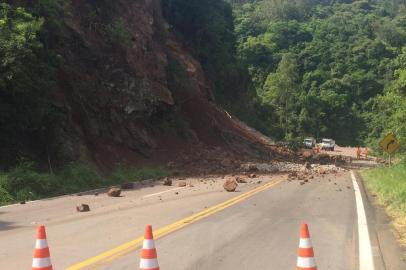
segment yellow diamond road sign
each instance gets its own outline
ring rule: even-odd
[[[394,153],[399,147],[400,145],[399,141],[397,139],[394,134],[390,133],[385,138],[381,140],[379,144],[382,149],[386,152],[390,154]]]

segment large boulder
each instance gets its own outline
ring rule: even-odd
[[[227,192],[234,192],[238,186],[238,184],[236,180],[234,179],[229,179],[224,182],[223,187]]]
[[[107,193],[108,196],[113,197],[119,197],[121,195],[121,191],[123,191],[119,188],[111,188]]]

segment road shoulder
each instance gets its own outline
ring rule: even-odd
[[[386,213],[384,208],[381,206],[364,185],[364,181],[361,175],[355,172],[356,177],[360,186],[364,201],[364,205],[368,221],[372,247],[376,270],[402,270],[406,269],[405,251],[400,246],[396,239],[396,233],[391,224],[391,220]]]

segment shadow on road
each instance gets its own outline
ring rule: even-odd
[[[12,222],[9,222],[3,221],[0,219],[0,231],[6,231],[14,229],[19,227],[20,226],[11,225],[15,223]],[[4,213],[2,212],[0,212],[0,215]]]

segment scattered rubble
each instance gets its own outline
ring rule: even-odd
[[[121,191],[123,191],[119,188],[110,188],[110,189],[107,193],[108,196],[113,197],[119,197],[121,195]]]
[[[260,170],[257,165],[258,164],[249,164],[247,168],[247,171],[250,172],[255,172]]]
[[[323,174],[335,172],[345,171],[346,170],[333,164],[329,164],[325,165],[319,163],[315,164],[310,164],[310,162],[306,162],[304,165],[299,163],[281,162],[272,162],[270,163],[262,163],[253,165],[260,171],[268,173],[277,172],[282,172],[289,173],[289,178],[296,178],[298,173],[305,173],[316,172],[320,174]],[[252,165],[251,163],[241,164],[241,169],[246,172]]]
[[[224,189],[229,192],[234,192],[238,186],[238,184],[236,180],[234,179],[228,179],[224,182],[223,187]]]
[[[256,178],[258,176],[255,174],[251,174],[250,173],[249,178]]]
[[[76,206],[76,210],[79,212],[89,212],[90,210],[90,206],[86,204],[82,204],[78,206]]]
[[[290,173],[289,172],[288,177],[289,179],[293,179],[298,177],[298,173],[295,171],[294,171]]]

